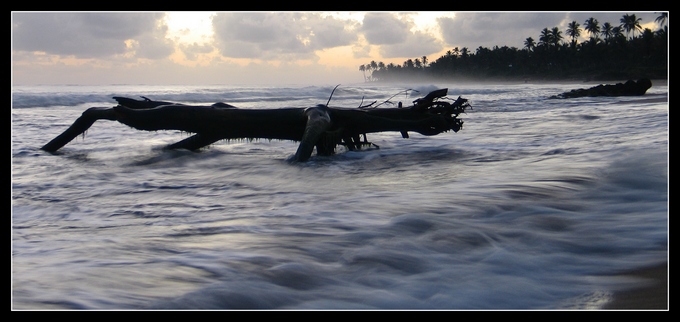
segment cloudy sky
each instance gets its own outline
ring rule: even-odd
[[[564,34],[570,21],[577,21],[583,29],[586,18],[596,18],[600,25],[606,22],[618,26],[623,14],[636,14],[643,28],[658,29],[655,19],[659,12],[428,12],[12,12],[12,83],[18,85],[49,84],[159,84],[350,84],[364,81],[358,66],[372,61],[401,64],[407,59],[425,56],[432,62],[449,50],[466,47],[473,52],[478,47],[508,46],[522,49],[526,38],[531,37],[537,42],[542,28],[560,27]]]

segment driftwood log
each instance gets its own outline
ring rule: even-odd
[[[463,97],[451,102],[444,101],[448,89],[440,89],[414,101],[412,106],[400,108],[353,108],[331,107],[326,104],[308,108],[240,109],[226,103],[218,103],[208,106],[198,106],[151,100],[147,98],[137,100],[121,97],[113,97],[119,104],[113,108],[93,107],[88,109],[64,132],[42,147],[44,151],[55,152],[84,132],[98,120],[114,120],[140,130],[154,131],[161,130],[176,130],[193,133],[190,137],[168,146],[167,149],[181,149],[196,150],[220,140],[250,138],[291,140],[300,142],[293,161],[308,161],[315,147],[318,155],[332,155],[337,145],[345,145],[350,150],[356,150],[372,144],[366,140],[366,133],[399,131],[406,139],[408,130],[429,136],[452,130],[456,132],[461,129],[463,121],[457,118],[469,105]]]
[[[640,96],[645,94],[648,89],[652,87],[652,83],[650,79],[642,78],[637,81],[629,80],[625,83],[609,84],[605,85],[601,84],[587,89],[576,89],[549,97],[552,99],[569,98],[586,97],[609,96]]]

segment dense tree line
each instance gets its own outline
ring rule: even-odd
[[[600,80],[634,78],[667,78],[668,68],[668,13],[662,13],[654,21],[660,26],[656,32],[648,28],[642,29],[640,24],[641,18],[626,13],[620,20],[620,24],[615,26],[608,22],[601,25],[595,18],[588,18],[582,26],[576,21],[571,22],[564,33],[557,27],[542,29],[538,41],[530,37],[525,39],[523,48],[495,46],[491,49],[480,46],[473,52],[466,47],[449,50],[446,54],[431,62],[424,56],[404,61],[402,65],[372,61],[359,67],[366,81],[386,81],[410,78],[430,79],[435,78],[446,79],[469,78],[544,79],[585,79]],[[583,42],[577,42],[582,33],[587,33],[588,39]]]

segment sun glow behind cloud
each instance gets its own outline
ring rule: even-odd
[[[216,13],[212,12],[169,12],[165,14],[165,22],[168,27],[168,37],[174,39],[180,43],[195,43],[202,44],[211,42],[213,37],[212,16]]]
[[[210,49],[215,43],[212,19],[216,12],[167,12],[165,18],[165,22],[168,27],[168,38],[172,39],[179,47],[177,52],[172,57],[173,61],[181,64],[190,66],[206,64],[212,60],[218,59],[219,55]],[[359,37],[354,44],[321,49],[314,51],[317,63],[338,67],[351,67],[371,60],[380,59],[378,50],[370,48],[364,37]],[[456,17],[453,12],[405,12],[399,14],[399,19],[411,24],[410,32],[427,33],[439,41],[443,41],[437,22],[438,17]],[[364,18],[365,12],[330,12],[321,14],[322,17],[331,17],[360,24]],[[222,60],[238,63],[238,64],[244,66],[250,63],[261,63],[268,62],[275,65],[281,64],[281,60],[243,59],[221,57]],[[306,59],[299,59],[294,62],[302,65],[309,64],[314,60]],[[348,24],[346,29],[354,28]],[[367,46],[361,49],[357,46]],[[192,54],[197,51],[202,54]],[[358,54],[361,50],[365,54]]]

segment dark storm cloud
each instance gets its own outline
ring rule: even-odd
[[[330,17],[322,17],[317,15],[313,15],[308,20],[313,23],[314,28],[313,29],[312,43],[319,48],[332,48],[334,47],[348,45],[357,40],[356,34],[351,30],[355,27],[355,23],[349,20],[341,20]]]
[[[363,33],[370,45],[379,45],[380,54],[385,58],[406,57],[419,57],[423,55],[428,55],[439,51],[443,49],[443,45],[432,35],[421,31],[412,32],[411,29],[416,25],[405,15],[400,15],[392,13],[367,13],[364,17],[362,25],[359,31]]]
[[[419,31],[414,33],[408,32],[406,39],[399,43],[382,45],[380,49],[381,56],[386,58],[403,57],[419,57],[425,55],[429,55],[433,53],[438,52],[443,49],[443,45],[431,35]]]
[[[406,39],[412,25],[405,21],[398,19],[398,17],[391,13],[372,13],[370,12],[365,14],[360,31],[363,32],[366,39],[369,43],[374,45],[395,44],[403,43]]]
[[[218,13],[213,18],[213,27],[215,35],[216,45],[222,54],[228,57],[241,58],[278,59],[304,59],[314,57],[314,51],[329,48],[350,44],[356,40],[356,35],[345,27],[351,22],[330,17],[324,17],[318,13],[292,13],[287,12],[267,13],[263,12],[237,13]]]
[[[27,12],[25,13],[12,13],[12,42],[13,50],[20,51],[41,51],[50,54],[66,56],[72,55],[79,58],[103,58],[125,53],[129,50],[126,46],[125,41],[130,40],[136,40],[136,57],[149,58],[153,59],[164,57],[172,53],[173,45],[165,39],[166,27],[158,22],[165,15],[161,13],[39,13]]]
[[[566,35],[567,24],[572,21],[576,21],[582,30],[581,36],[586,36],[587,32],[583,31],[585,20],[591,18],[595,18],[601,27],[606,21],[615,26],[619,26],[621,17],[627,12],[478,12],[457,12],[455,18],[442,17],[437,19],[445,42],[451,46],[466,47],[473,50],[481,46],[490,48],[497,45],[522,48],[526,38],[531,37],[537,42],[542,29],[557,27]],[[659,14],[653,13],[637,13],[635,17],[642,18],[641,24],[652,22]]]
[[[457,13],[455,18],[442,17],[438,19],[444,40],[449,44],[456,46],[474,49],[480,46],[489,47],[496,46],[512,46],[519,47],[527,37],[536,37],[542,28],[556,26],[564,17],[565,13],[464,13]]]

